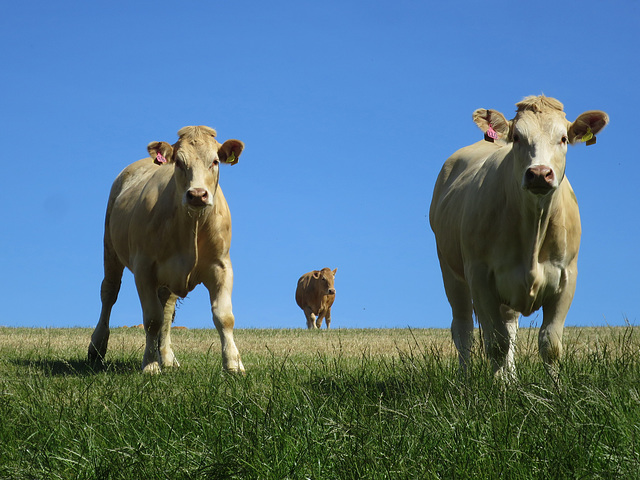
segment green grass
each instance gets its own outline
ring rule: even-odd
[[[174,332],[174,346],[182,367],[153,377],[140,374],[144,333],[134,329],[113,329],[105,367],[95,372],[84,360],[91,329],[0,329],[0,478],[23,479],[200,479],[204,478],[293,479],[473,478],[492,479],[640,478],[640,339],[635,327],[565,330],[565,355],[558,387],[547,377],[536,352],[536,330],[521,329],[517,357],[519,383],[506,387],[493,382],[488,366],[477,356],[466,379],[461,377],[447,330],[342,330],[314,332],[303,330],[236,330],[236,340],[247,369],[247,376],[222,374],[217,334],[210,329]]]

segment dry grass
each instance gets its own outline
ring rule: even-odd
[[[237,344],[246,362],[266,358],[283,358],[306,360],[319,356],[339,356],[344,359],[366,357],[390,359],[405,354],[437,354],[443,359],[455,357],[456,353],[448,329],[342,329],[314,331],[303,329],[236,329],[235,334]],[[28,358],[36,354],[80,359],[85,357],[92,330],[80,328],[68,329],[33,329],[0,327],[0,352],[23,352]],[[616,357],[640,354],[640,339],[635,327],[571,327],[564,330],[564,355],[573,358],[584,358],[604,351]],[[195,356],[207,353],[219,356],[219,342],[217,332],[213,329],[176,329],[172,334],[174,348],[179,358]],[[143,331],[136,328],[116,328],[111,331],[108,356],[118,355],[127,358],[142,358],[145,340]],[[521,359],[537,356],[537,328],[520,328],[518,336],[518,347],[517,356]]]

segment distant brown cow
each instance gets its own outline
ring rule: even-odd
[[[179,140],[172,146],[165,142],[152,142],[147,146],[151,156],[131,164],[120,173],[113,184],[107,206],[104,240],[104,278],[101,288],[102,310],[88,349],[89,361],[105,357],[109,336],[109,317],[120,288],[122,274],[125,266],[133,272],[142,307],[146,342],[142,366],[144,372],[155,373],[162,367],[179,366],[171,347],[170,330],[178,297],[184,297],[202,282],[209,291],[213,320],[221,340],[223,368],[230,371],[245,371],[233,337],[234,318],[231,301],[233,274],[229,254],[231,235],[230,209],[218,184],[220,162],[235,164],[245,145],[237,140],[228,140],[223,144],[217,143],[215,130],[204,126],[187,126],[178,131]]]
[[[549,372],[555,377],[562,350],[563,325],[575,291],[581,227],[577,199],[565,174],[567,145],[584,142],[590,145],[609,120],[605,112],[594,110],[583,113],[573,123],[566,120],[562,103],[552,98],[541,96],[526,98],[518,103],[515,118],[508,120],[498,111],[483,109],[474,111],[473,119],[489,139],[460,149],[445,162],[435,185],[430,211],[430,222],[435,235],[445,290],[453,312],[451,331],[463,368],[469,360],[473,342],[474,310],[483,331],[485,351],[490,359],[496,376],[509,380],[515,376],[514,350],[520,314],[528,316],[542,307],[543,317],[538,339],[539,352]]]
[[[334,302],[336,291],[334,287],[335,276],[337,272],[337,268],[332,271],[328,268],[324,268],[320,271],[316,270],[305,274],[298,281],[295,297],[298,305],[304,312],[307,322],[308,329],[317,329],[321,328],[323,317],[326,321],[326,328],[329,329],[331,321],[331,307]]]

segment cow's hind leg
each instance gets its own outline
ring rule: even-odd
[[[88,358],[90,362],[94,362],[98,360],[104,360],[107,349],[109,337],[109,325],[111,310],[117,299],[121,284],[124,266],[119,260],[109,245],[105,243],[104,256],[104,278],[101,285],[101,301],[102,305],[99,320],[92,335],[88,350]]]
[[[516,371],[515,364],[515,350],[519,313],[503,305],[499,305],[494,309],[488,309],[483,306],[477,305],[478,316],[483,329],[483,336],[486,356],[490,359],[494,376],[498,379],[508,383],[515,380]]]
[[[515,355],[518,324],[520,313],[513,310],[505,305],[501,305],[500,312],[502,321],[506,330],[506,335],[508,338],[508,345],[502,372],[499,375],[503,376],[507,381],[515,380],[516,369],[515,364]]]
[[[134,272],[135,281],[141,303],[143,314],[143,321],[146,338],[145,348],[142,365],[142,372],[151,374],[160,373],[159,346],[160,333],[164,322],[164,307],[159,297],[157,288],[153,280],[153,276],[148,274],[148,269],[141,268]]]
[[[441,266],[445,290],[449,302],[452,310],[452,315],[451,332],[454,343],[459,354],[459,360],[461,368],[466,372],[471,353],[473,346],[473,332],[474,328],[473,317],[473,310],[471,296],[469,288],[466,282],[460,279],[452,273],[447,265],[441,262]]]
[[[307,324],[307,328],[310,329],[316,329],[320,327],[317,324],[317,320],[316,316],[313,312],[310,307],[305,307],[303,310],[306,318]]]
[[[176,358],[172,348],[171,337],[171,327],[174,319],[176,302],[178,297],[170,292],[167,288],[161,288],[158,296],[163,307],[163,319],[159,334],[158,347],[162,367],[180,367],[179,363]]]
[[[219,334],[221,342],[222,358],[222,363],[223,367],[226,371],[238,373],[244,373],[245,371],[240,355],[234,340],[233,330],[235,322],[235,318],[232,312],[232,306],[231,297],[233,282],[233,274],[230,261],[227,259],[221,266],[214,266],[212,276],[204,283],[209,291],[213,321]]]

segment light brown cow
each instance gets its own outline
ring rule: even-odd
[[[331,308],[334,302],[336,291],[334,285],[335,276],[337,272],[337,268],[332,271],[326,267],[321,270],[316,270],[305,274],[298,280],[295,298],[298,305],[304,312],[306,319],[308,329],[317,329],[321,328],[323,317],[326,321],[326,328],[329,329],[331,321]]]
[[[124,266],[133,272],[142,307],[146,342],[142,366],[144,372],[157,373],[161,367],[178,366],[171,344],[170,329],[178,297],[184,297],[202,282],[209,291],[213,320],[221,340],[223,366],[227,371],[242,372],[244,368],[233,335],[234,319],[231,300],[233,275],[229,252],[231,237],[231,222],[229,208],[219,185],[219,163],[236,164],[245,145],[237,140],[228,140],[222,145],[215,140],[216,131],[206,126],[187,126],[178,131],[179,140],[172,146],[165,142],[153,142],[148,145],[149,156],[126,167],[114,181],[107,206],[104,241],[104,278],[101,288],[102,310],[88,349],[89,360],[103,359],[107,351],[110,312],[119,292]]]
[[[474,111],[473,120],[484,131],[486,140],[458,150],[445,163],[436,182],[430,209],[430,222],[435,235],[445,289],[453,314],[451,330],[463,369],[467,363],[473,343],[473,310],[482,328],[485,350],[496,376],[509,380],[515,376],[514,351],[519,315],[528,316],[542,307],[543,319],[538,338],[539,352],[548,371],[555,377],[557,361],[561,357],[563,325],[575,291],[581,227],[577,200],[565,173],[567,145],[582,141],[595,142],[595,136],[608,122],[607,114],[600,111],[589,111],[582,114],[572,123],[566,120],[562,104],[555,99],[541,96],[526,98],[518,104],[515,118],[509,121],[498,111],[481,109]]]

